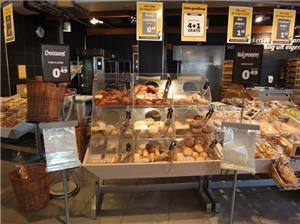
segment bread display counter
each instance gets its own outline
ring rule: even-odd
[[[138,178],[186,176],[220,175],[222,171],[220,167],[220,160],[222,156],[223,126],[222,121],[240,122],[241,116],[241,109],[237,107],[220,103],[211,105],[210,89],[206,79],[202,77],[196,81],[171,79],[166,73],[152,79],[148,76],[125,74],[123,87],[119,82],[114,89],[110,79],[110,89],[106,88],[101,79],[97,75],[94,82],[93,111],[90,146],[87,151],[83,165],[101,179]],[[272,161],[277,155],[283,153],[289,157],[293,141],[300,139],[299,123],[285,112],[285,106],[278,102],[264,102],[252,100],[244,110],[247,116],[243,116],[243,122],[261,124],[261,131],[258,137],[256,155],[256,173],[269,173]]]
[[[11,97],[1,97],[1,136],[2,138],[6,138],[17,139],[26,133],[30,131],[35,128],[35,124],[26,123],[27,104],[27,100],[26,98],[22,98],[18,95],[15,95]]]

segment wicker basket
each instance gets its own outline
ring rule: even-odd
[[[63,84],[59,84],[58,86],[54,83],[37,81],[33,80],[27,82],[27,120],[30,122],[50,122],[59,121],[59,119],[66,89],[66,86]]]
[[[45,207],[49,199],[50,174],[47,173],[44,165],[39,164],[35,165],[34,164],[26,166],[28,169],[29,179],[20,179],[17,168],[9,174],[9,178],[12,184],[13,189],[15,193],[17,202],[19,208],[25,211],[30,211],[39,209]]]
[[[298,182],[297,186],[291,186],[285,183],[280,176],[275,167],[275,165],[276,164],[272,163],[271,168],[271,175],[273,179],[277,182],[278,186],[279,186],[284,190],[298,190],[300,186],[299,187],[299,183]]]

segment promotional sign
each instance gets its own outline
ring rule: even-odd
[[[140,41],[162,41],[163,30],[163,3],[147,2],[137,2],[137,40]]]
[[[205,42],[206,40],[206,32],[207,10],[207,4],[193,4],[183,3],[182,6],[182,13],[181,34],[181,41],[190,41]]]
[[[229,9],[228,24],[227,39],[227,43],[232,43],[249,44],[251,41],[252,18],[253,7],[242,7],[230,6]]]
[[[43,76],[43,80],[45,81],[56,82],[69,82],[70,80],[70,67],[69,62],[70,64],[69,55],[69,46],[61,45],[42,45],[41,50],[42,56]]]
[[[9,4],[3,7],[3,16],[4,34],[4,38],[6,43],[12,42],[15,41],[15,31],[14,27],[13,10],[12,3]]]
[[[296,10],[276,9],[274,9],[273,20],[272,31],[272,35],[271,39],[273,44],[292,44],[293,42],[294,29],[295,25]]]
[[[18,75],[19,79],[26,79],[27,78],[26,65],[18,65]]]
[[[234,59],[233,78],[233,82],[235,83],[252,85],[259,84],[260,80],[261,72],[261,67],[263,52],[263,45],[252,45],[246,46],[238,45],[240,46],[236,46],[235,50]]]

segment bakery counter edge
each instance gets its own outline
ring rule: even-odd
[[[183,162],[185,161],[167,162],[141,163],[128,163],[106,164],[96,164],[88,163],[86,159],[82,165],[91,172],[97,176],[101,179],[119,179],[142,178],[171,177],[192,176],[217,175],[223,174],[220,165],[220,160],[195,161]],[[271,159],[256,159],[255,163],[256,167],[256,173],[269,173],[270,171]],[[225,174],[233,174],[232,170]],[[299,169],[300,172],[300,166]]]

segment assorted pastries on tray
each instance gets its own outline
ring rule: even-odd
[[[1,100],[1,111],[0,115],[1,123],[1,127],[6,128],[13,128],[26,120],[27,108],[27,98],[14,97],[13,98],[6,100]]]
[[[133,91],[129,90],[118,90],[114,89],[108,90],[100,90],[95,94],[94,101],[97,106],[112,105],[130,105],[133,103],[136,105],[146,106],[155,105],[198,105],[196,104],[203,105],[208,105],[209,101],[202,96],[201,94],[197,93],[192,93],[189,95],[184,94],[180,95],[180,94],[173,95],[168,93],[164,97],[164,92],[157,87],[153,85],[146,85],[138,84],[134,86]]]

